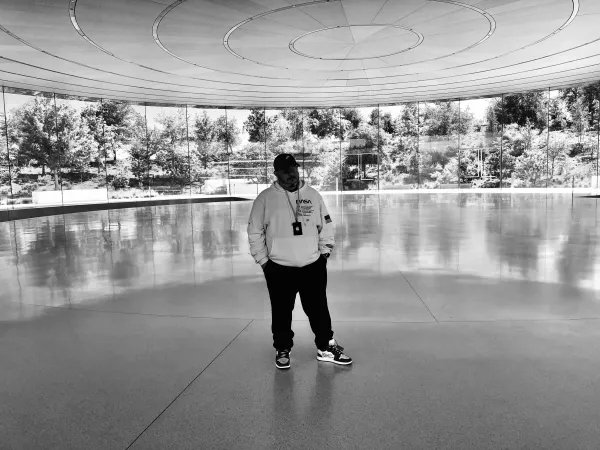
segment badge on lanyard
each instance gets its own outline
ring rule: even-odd
[[[298,197],[296,211],[294,211],[293,207],[289,198],[286,191],[286,198],[287,198],[293,213],[294,213],[296,221],[292,223],[293,233],[294,236],[299,236],[303,235],[302,230],[302,224],[298,219],[298,213],[300,205],[299,204],[299,186],[298,189]]]
[[[293,223],[292,224],[294,236],[299,236],[303,234],[302,231],[302,223],[298,221]]]

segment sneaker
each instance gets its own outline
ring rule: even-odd
[[[329,342],[328,348],[324,350],[318,350],[317,356],[317,360],[322,361],[332,362],[336,364],[345,365],[352,364],[353,360],[348,356],[343,353],[344,348],[339,345],[333,338]]]
[[[290,354],[291,350],[282,350],[280,351],[276,351],[276,357],[275,364],[277,368],[282,369],[289,369],[291,360],[290,359]]]

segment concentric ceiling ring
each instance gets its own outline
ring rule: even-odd
[[[48,47],[44,44],[31,44],[15,34],[0,26],[0,29],[13,38],[47,56],[96,71],[107,74],[119,77],[149,82],[158,85],[154,87],[148,86],[131,86],[131,88],[138,88],[144,90],[149,93],[163,91],[166,93],[169,89],[163,89],[167,85],[181,87],[181,93],[185,95],[183,89],[188,88],[197,92],[190,92],[187,94],[194,97],[201,96],[213,97],[219,95],[217,91],[222,92],[224,104],[228,104],[236,98],[240,98],[240,103],[248,103],[241,98],[245,93],[247,99],[251,98],[247,94],[251,94],[247,89],[252,89],[252,94],[255,94],[257,98],[262,98],[261,94],[273,94],[272,98],[264,100],[273,104],[279,104],[283,102],[294,102],[295,100],[299,103],[306,104],[305,100],[318,102],[326,99],[322,96],[330,94],[327,98],[326,103],[330,104],[337,101],[344,103],[361,98],[361,101],[376,101],[376,98],[383,100],[384,91],[389,93],[390,98],[409,98],[402,95],[405,94],[411,97],[420,93],[421,91],[424,96],[429,96],[428,90],[435,86],[435,82],[441,77],[433,76],[427,76],[425,72],[421,74],[420,71],[412,73],[394,73],[387,76],[368,75],[365,79],[371,83],[369,87],[351,86],[349,83],[347,90],[344,82],[348,77],[326,77],[330,82],[337,80],[342,81],[342,83],[328,83],[328,85],[319,84],[318,82],[310,85],[303,83],[296,85],[296,83],[272,84],[270,87],[268,82],[259,83],[253,83],[249,82],[251,78],[274,79],[284,80],[288,77],[276,77],[260,76],[264,74],[247,75],[248,80],[242,80],[224,76],[222,79],[212,76],[208,79],[185,75],[176,74],[131,61],[124,60],[110,51],[104,49],[87,36],[79,26],[75,20],[74,9],[77,0],[70,0],[69,4],[73,6],[70,10],[71,18],[71,22],[79,34],[85,41],[112,58],[120,60],[157,73],[168,75],[172,75],[179,79],[186,78],[210,83],[210,85],[191,85],[187,86],[183,83],[177,83],[175,79],[167,79],[163,82],[157,77],[145,77],[153,79],[147,79],[137,76],[133,73],[128,73],[126,68],[123,73],[108,70],[101,66],[99,61],[84,61],[80,62],[64,57],[52,52],[54,48],[50,46]],[[488,83],[489,87],[481,90],[481,92],[486,91],[490,93],[491,85],[496,84],[508,85],[517,82],[517,74],[514,70],[508,71],[508,68],[521,65],[527,68],[526,64],[530,66],[534,61],[538,61],[558,55],[565,54],[576,49],[582,49],[599,40],[595,39],[589,41],[580,39],[580,44],[567,48],[563,45],[556,51],[551,52],[546,51],[536,55],[532,55],[528,58],[514,61],[508,61],[504,64],[495,64],[493,68],[482,67],[483,70],[474,70],[469,73],[471,80],[479,84],[483,78],[476,78],[478,74],[487,73],[493,74],[498,72],[505,81],[501,83]],[[574,19],[579,8],[579,0],[572,0],[568,2],[573,4],[573,9],[568,20],[550,34],[532,43],[527,44],[519,48],[515,45],[512,50],[501,55],[495,55],[491,58],[485,60],[491,60],[499,58],[507,54],[512,53],[550,38],[566,28]],[[454,84],[456,88],[449,90],[457,94],[462,91],[466,96],[469,92],[477,92],[466,88],[467,80],[461,80],[460,74],[454,74],[447,72],[449,76],[442,77],[447,80],[457,80]],[[552,69],[552,71],[526,78],[532,78],[531,84],[532,88],[537,83],[532,80],[536,78],[541,82],[544,76],[551,82],[553,76],[558,75],[557,69]],[[443,67],[443,65],[436,67],[436,71],[446,71],[455,68],[476,65],[483,61],[474,61],[472,58],[464,63],[453,67]],[[84,73],[77,74],[77,69],[72,69],[72,74],[51,70],[53,73],[73,76],[77,78],[94,81],[94,78],[80,77]],[[36,67],[22,61],[18,61],[19,58],[6,58],[10,55],[5,54],[2,60],[9,61],[18,64],[24,64],[30,67]],[[121,82],[113,82],[125,80],[116,80],[108,81],[111,79],[102,80],[98,79],[102,84],[120,86],[127,86]],[[557,68],[568,63],[564,60],[545,66],[548,68]],[[440,0],[429,0],[441,3],[447,3],[455,6],[455,2]],[[404,90],[404,86],[409,87],[412,83],[416,83],[415,89]],[[297,47],[298,50],[310,55],[310,52],[305,52],[305,47],[302,45]],[[181,0],[172,5],[174,9],[179,4],[183,3],[187,0]],[[582,58],[569,59],[572,64]],[[533,66],[532,70],[542,69],[542,66]],[[316,94],[314,98],[307,98],[306,95]],[[39,70],[48,70],[44,67],[37,67]],[[393,86],[398,86],[398,90],[396,93]],[[577,68],[569,69],[570,65],[566,70],[577,70]],[[554,15],[555,20],[559,18],[559,15]],[[255,87],[262,87],[263,89],[256,90]],[[138,93],[138,95],[146,96],[147,94]],[[453,14],[459,11],[453,11],[448,14]],[[314,77],[313,80],[319,80],[319,77]],[[285,45],[287,51],[291,51],[287,48],[287,42]],[[408,80],[413,77],[418,78],[413,80]],[[292,97],[286,97],[286,94],[292,95]],[[207,98],[206,101],[212,101],[212,99]],[[426,81],[434,82],[432,85]],[[291,88],[293,91],[285,92]],[[360,79],[357,76],[352,79]],[[463,84],[466,86],[458,88]],[[437,19],[445,15],[440,16],[438,15]],[[196,101],[203,101],[198,98]],[[264,75],[269,75],[265,71]],[[73,84],[66,82],[65,80],[65,84]],[[101,87],[97,91],[102,91]],[[553,50],[551,47],[547,50]],[[27,76],[25,73],[21,76]],[[62,81],[56,81],[58,84]],[[520,85],[525,86],[522,82]]]
[[[369,69],[376,69],[414,65],[438,60],[467,51],[481,44],[491,37],[495,31],[496,27],[496,21],[490,14],[480,8],[454,0],[426,0],[430,2],[436,2],[450,4],[469,9],[478,13],[488,20],[489,24],[489,29],[486,35],[482,37],[479,41],[465,48],[447,55],[403,64],[391,65],[379,67],[372,67]],[[237,24],[228,31],[224,36],[223,43],[226,49],[232,54],[238,58],[253,62],[257,64],[289,70],[287,67],[274,66],[253,60],[245,57],[234,51],[229,44],[229,40],[233,33],[248,23],[267,16],[300,7],[323,3],[341,2],[343,0],[321,0],[317,1],[287,6],[262,13],[251,17]],[[322,30],[314,30],[296,38],[290,42],[289,49],[302,56],[307,56],[293,49],[293,44],[301,38]],[[165,10],[161,20],[176,7],[188,0],[178,0]],[[419,38],[418,46],[423,42],[423,35],[411,29],[403,28],[418,34]],[[371,58],[340,58],[337,60],[354,60],[369,59]],[[182,60],[183,59],[169,51],[160,43],[161,47],[170,54]],[[337,72],[349,72],[355,69],[338,69]],[[374,58],[378,58],[395,55],[403,52],[397,52],[390,55],[383,55]],[[362,24],[352,24],[346,26],[362,26]],[[156,32],[155,41],[159,42]],[[339,27],[331,27],[328,29],[341,28]],[[385,26],[395,26],[392,23]],[[155,29],[158,31],[158,24]],[[412,49],[412,47],[404,51]]]
[[[381,58],[395,55],[409,51],[419,46],[424,41],[424,36],[420,33],[409,28],[391,24],[369,24],[367,25],[353,25],[329,27],[324,28],[308,32],[297,37],[291,40],[289,44],[289,47],[291,51],[301,56],[309,58],[325,60],[357,60]],[[383,27],[393,27],[411,32],[416,35],[418,39],[416,43],[408,47],[392,53],[381,55],[359,58],[330,58],[316,57],[301,52],[295,48],[295,43],[301,39],[307,36],[324,31],[337,29],[347,27],[368,27],[366,26]]]
[[[541,42],[553,36],[567,27],[576,17],[580,7],[579,0],[570,0],[573,6],[570,17],[557,29],[548,35],[534,42],[521,47],[493,57],[473,62],[442,68],[438,70],[450,70],[489,61],[503,57]],[[153,68],[120,58],[104,49],[89,38],[77,23],[75,15],[75,7],[78,0],[70,0],[70,6],[69,13],[71,17],[71,21],[79,34],[87,41],[102,51],[122,61],[150,70],[176,76],[207,82],[217,83],[213,80],[185,75],[179,75]],[[158,46],[169,54],[189,64],[204,68],[194,63],[181,58],[171,53],[162,43],[158,35],[158,27],[165,16],[175,8],[188,0],[177,0],[161,12],[154,22],[153,27],[153,37]],[[15,35],[0,25],[0,29],[26,45],[57,58],[85,67],[107,73],[111,72],[85,65],[51,54],[34,46]],[[370,77],[370,81],[382,78],[388,80],[392,78],[419,75],[419,71],[411,74],[405,74],[387,77]],[[222,81],[219,83],[243,86],[263,86],[249,83]],[[245,76],[251,78],[278,79],[282,78],[259,76],[250,74]],[[238,24],[227,33],[224,40],[232,33],[235,28],[251,20],[250,18]],[[318,0],[306,3],[311,5],[321,3],[327,3],[331,0]],[[459,3],[452,0],[428,0],[452,4]],[[600,39],[595,39],[585,44],[571,48],[571,50],[594,43]],[[305,89],[308,87],[289,85],[284,87]],[[558,52],[536,59],[541,59],[563,53]],[[124,77],[146,81],[140,78],[124,75],[120,75]],[[328,81],[339,80],[334,77],[327,77]],[[391,85],[395,83],[387,81],[384,85]],[[293,5],[282,9],[288,9],[299,5]],[[270,13],[267,12],[259,15],[254,18]],[[243,56],[235,55],[243,60]],[[473,6],[464,4],[471,9]],[[378,85],[371,82],[371,86]],[[239,73],[232,73],[238,75],[244,75]],[[340,81],[346,81],[343,77]]]

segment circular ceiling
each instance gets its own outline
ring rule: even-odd
[[[102,97],[140,102],[242,107],[308,107],[365,106],[423,100],[477,97],[591,82],[600,79],[600,33],[596,24],[600,16],[599,0],[318,0],[314,1],[250,0],[0,0],[0,78],[5,86],[88,97]]]

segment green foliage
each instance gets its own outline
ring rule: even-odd
[[[544,129],[547,125],[547,114],[545,110],[545,105],[547,102],[544,97],[544,91],[537,91],[520,94],[506,95],[503,101],[496,101],[494,105],[494,113],[499,123],[505,125],[516,124],[520,126],[525,126],[528,122],[538,129]]]
[[[458,102],[450,101],[444,102],[425,103],[420,110],[421,116],[419,126],[421,135],[434,136],[455,136],[461,134],[466,134],[471,128],[473,120],[473,115],[468,109],[461,111]]]
[[[478,132],[469,109],[459,108],[459,102],[406,103],[396,117],[373,108],[365,118],[357,108],[300,110],[287,109],[267,118],[263,109],[252,110],[243,125],[250,139],[243,143],[239,124],[224,115],[214,118],[205,111],[187,121],[184,110],[168,109],[147,127],[145,118],[128,105],[116,102],[98,102],[78,110],[65,102],[37,96],[8,115],[8,151],[5,142],[0,147],[0,180],[2,195],[25,196],[37,189],[102,186],[104,179],[116,190],[147,195],[150,178],[155,186],[164,181],[180,187],[191,183],[196,192],[209,178],[239,177],[263,183],[271,180],[273,157],[283,152],[296,154],[310,183],[327,188],[334,186],[336,178],[357,178],[359,173],[369,177],[379,161],[381,182],[417,187],[434,187],[457,182],[457,178],[481,186],[493,186],[501,175],[506,184],[513,178],[515,185],[530,186],[585,184],[595,172],[597,137],[596,131],[598,114],[597,84],[591,87],[567,89],[548,101],[543,93],[516,94],[490,100],[485,115],[490,133]],[[347,151],[349,138],[365,140],[365,149]],[[35,182],[26,181],[40,172],[42,176]],[[379,153],[379,160],[369,153]],[[131,185],[145,189],[138,192]],[[365,153],[359,160],[357,152]]]
[[[244,129],[249,133],[249,142],[264,142],[271,139],[273,131],[273,123],[275,122],[275,118],[266,116],[264,109],[256,108],[252,109],[243,125]]]
[[[348,132],[352,127],[351,122],[343,117],[341,114],[341,110],[333,109],[313,109],[308,114],[308,126],[311,133],[317,137],[322,138],[331,138],[344,139]]]
[[[550,131],[554,131],[566,129],[570,122],[571,117],[566,105],[565,101],[559,97],[551,98],[549,105],[549,127]]]
[[[187,134],[187,126],[185,110],[181,108],[170,114],[160,114],[157,120],[159,126],[156,130],[157,143],[156,152],[156,163],[167,176],[172,184],[183,186],[190,183],[190,173]]]
[[[281,112],[281,117],[287,121],[289,128],[289,138],[294,141],[301,141],[303,138],[306,131],[306,121],[307,115],[304,110],[294,109],[286,109]]]
[[[388,134],[394,134],[396,125],[391,115],[391,113],[387,112],[382,114],[380,108],[374,108],[370,113],[369,119],[368,123],[374,127],[380,127],[380,130]]]
[[[313,166],[311,175],[311,179],[314,184],[320,186],[335,186],[336,178],[338,178],[338,186],[341,187],[340,170],[340,166],[341,162],[339,148],[336,142],[331,139],[323,139],[316,142],[312,153],[316,155],[316,162]]]
[[[597,127],[598,123],[598,119],[600,92],[600,81],[587,85],[561,90],[559,96],[564,102],[568,111],[572,114],[578,109],[581,110],[577,113],[583,118],[585,118],[585,128],[590,127]]]
[[[357,129],[363,121],[362,113],[356,108],[342,108],[341,113],[342,117],[350,123],[353,129]]]
[[[97,149],[92,142],[89,130],[79,117],[73,108],[63,103],[56,104],[51,98],[36,97],[29,102],[23,105],[15,115],[19,120],[17,128],[17,134],[19,142],[19,159],[24,162],[31,162],[42,167],[43,175],[47,166],[53,173],[54,177],[54,189],[59,190],[59,174],[61,167],[69,167],[78,170],[84,170],[95,156]]]
[[[218,117],[214,124],[215,141],[224,144],[230,149],[237,146],[240,142],[241,132],[237,124],[236,118],[230,119],[223,115]]]

